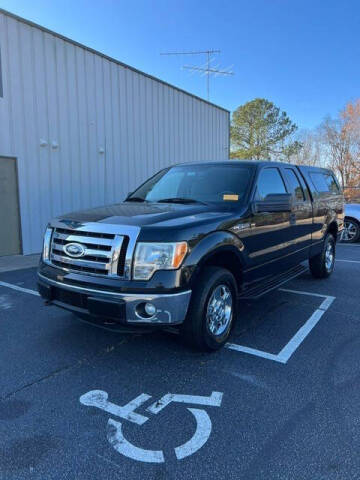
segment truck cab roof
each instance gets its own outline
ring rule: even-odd
[[[177,166],[181,166],[194,165],[199,166],[224,165],[230,165],[232,166],[237,163],[244,165],[256,165],[257,167],[268,166],[278,166],[285,167],[283,166],[293,167],[297,167],[304,171],[326,171],[328,172],[332,170],[326,168],[314,166],[306,165],[299,165],[286,162],[273,161],[267,160],[255,160],[247,159],[243,160],[237,159],[233,159],[231,160],[224,160],[204,162],[185,162],[174,165]]]

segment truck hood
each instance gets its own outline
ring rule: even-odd
[[[95,222],[116,225],[127,225],[143,227],[177,227],[223,220],[230,217],[234,214],[234,210],[226,206],[211,204],[175,204],[157,203],[127,202],[118,204],[71,213],[61,216],[57,220],[64,223],[82,223]]]

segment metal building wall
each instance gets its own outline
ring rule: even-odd
[[[23,254],[40,252],[43,231],[49,219],[62,213],[121,201],[127,193],[160,168],[177,162],[219,160],[228,158],[229,112],[206,102],[51,32],[0,11],[0,46],[3,82],[3,97],[0,96],[0,156],[16,157],[18,165]]]

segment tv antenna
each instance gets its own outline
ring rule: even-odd
[[[231,71],[231,66],[227,69],[219,69],[219,65],[211,65],[214,59],[214,55],[220,53],[220,50],[210,49],[211,50],[197,51],[175,52],[168,52],[160,53],[160,55],[206,55],[206,60],[205,64],[199,66],[195,65],[185,65],[181,68],[189,70],[193,72],[201,72],[202,76],[206,76],[207,98],[209,102],[210,96],[210,75],[219,76],[234,75],[234,71]]]

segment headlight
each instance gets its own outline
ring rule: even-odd
[[[49,227],[47,227],[44,236],[43,245],[43,249],[42,258],[44,262],[49,262],[50,258],[50,249],[51,239],[53,231],[53,229]]]
[[[177,269],[181,264],[187,252],[188,247],[186,242],[162,243],[145,243],[141,242],[137,244],[135,255],[133,273],[133,278],[136,280],[149,280],[156,270],[168,270]]]

